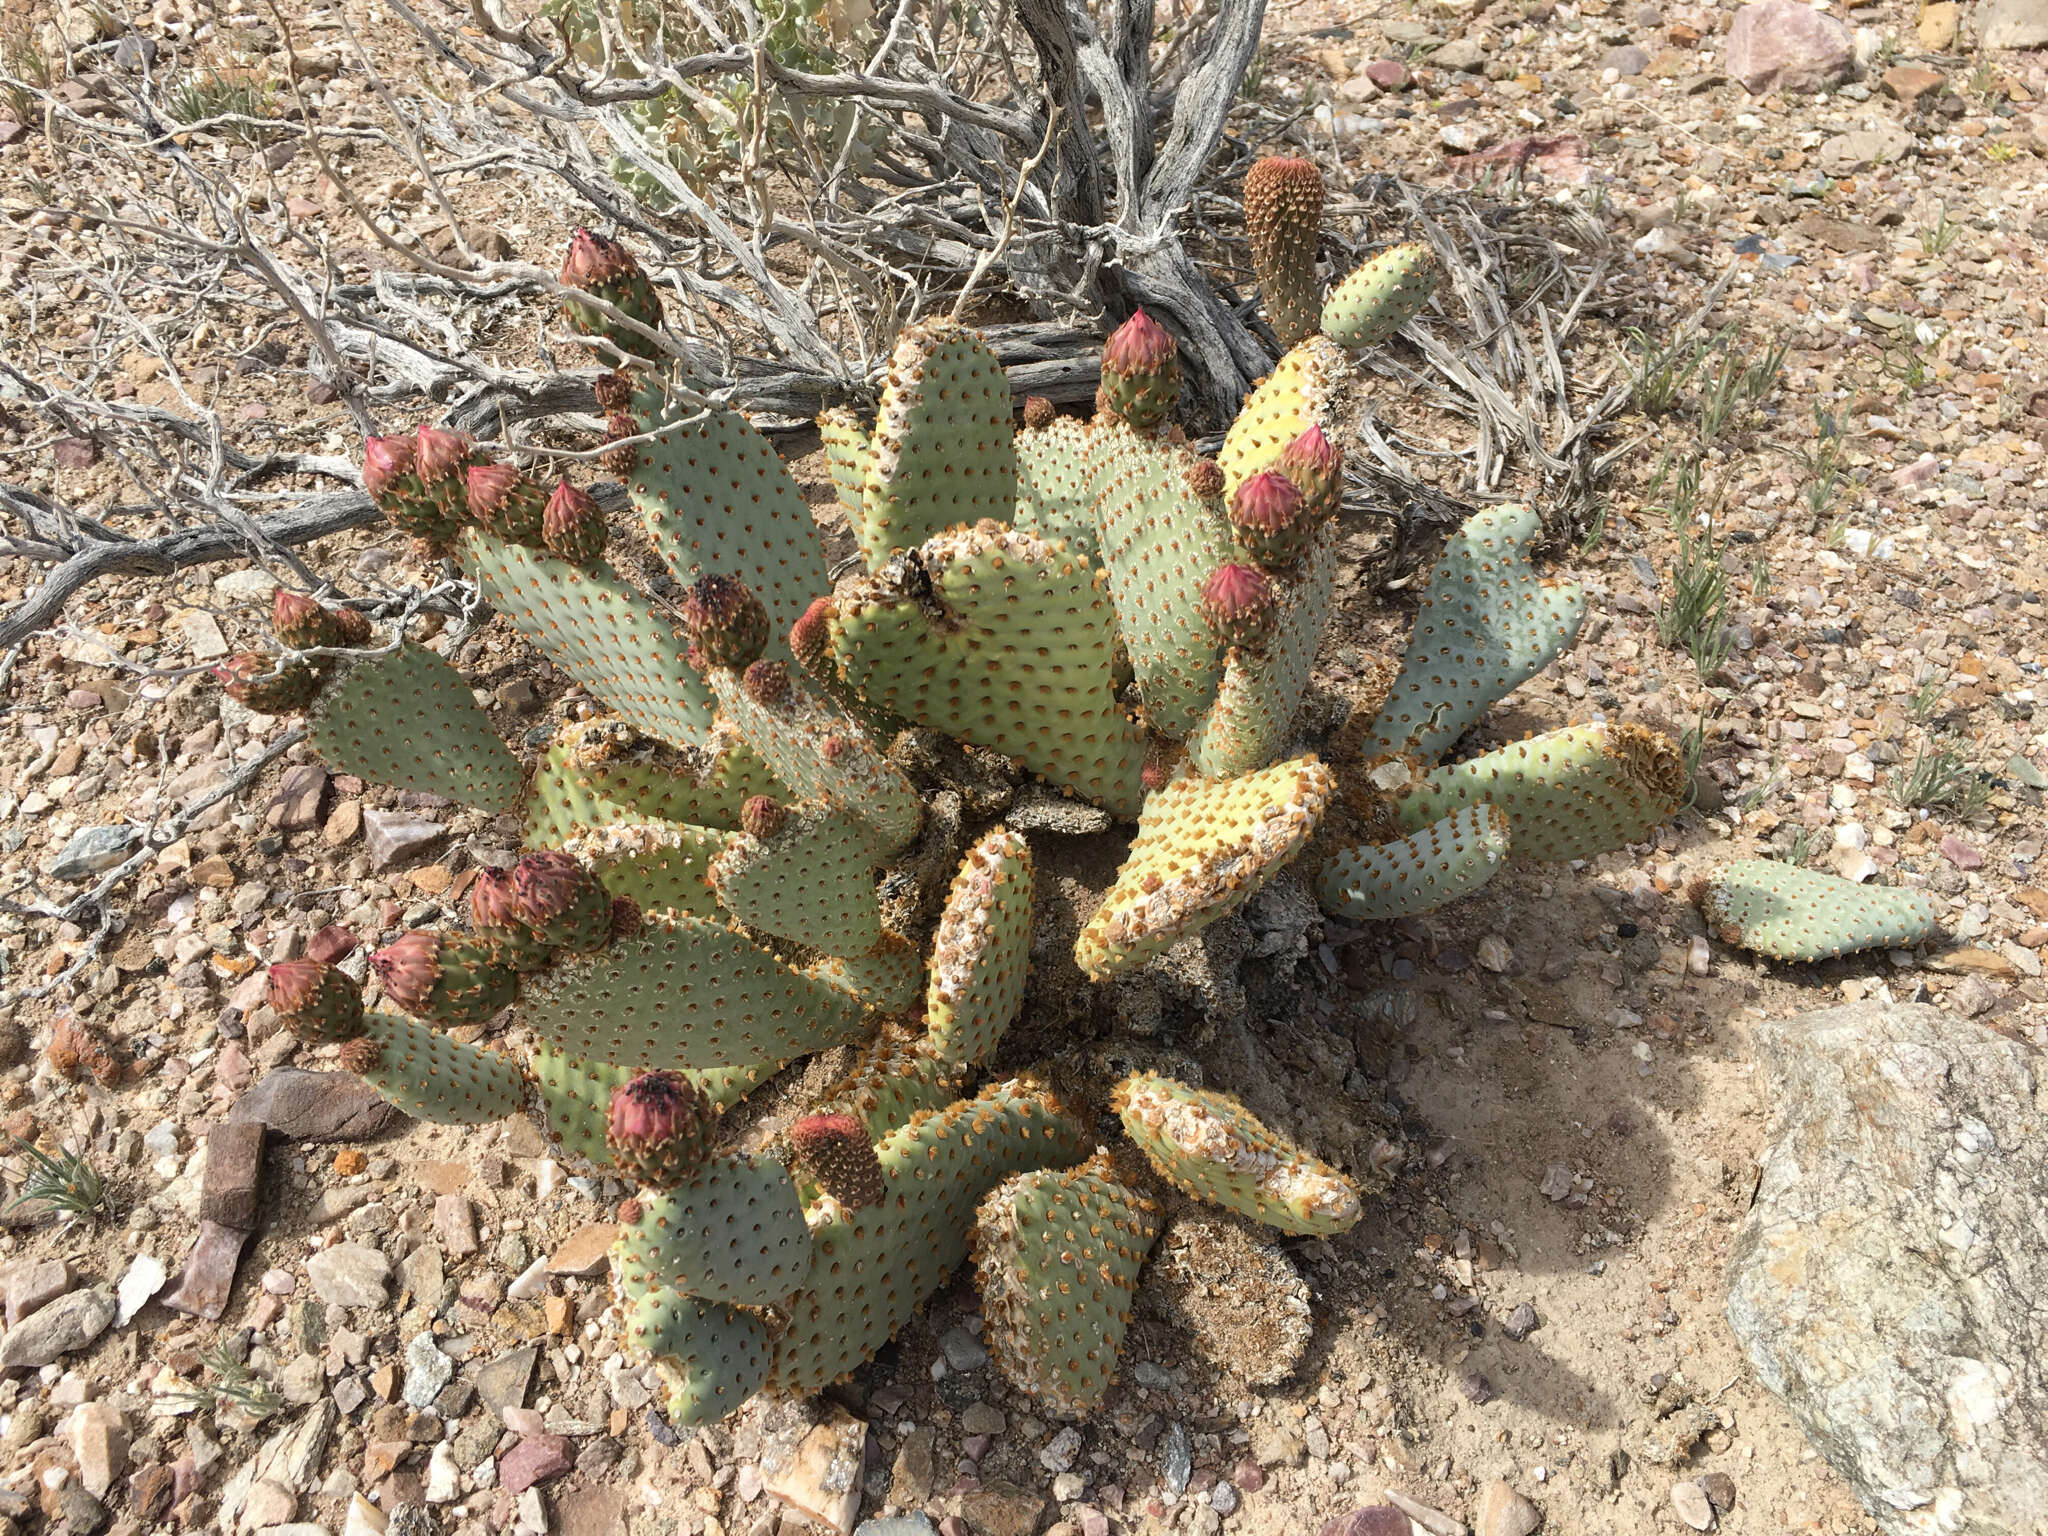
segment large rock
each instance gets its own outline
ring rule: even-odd
[[[1764,1382],[1785,1400],[1801,1426],[1891,1536],[2012,1536],[2033,1531],[2048,1502],[2048,1337],[2038,1299],[2048,1294],[2048,1102],[2042,1099],[2040,1052],[1930,1008],[1858,1004],[1764,1025],[1755,1035],[1772,1107],[1758,1196],[1730,1260],[1728,1317]]]
[[[225,1119],[234,1124],[256,1122],[292,1140],[341,1141],[368,1139],[390,1127],[406,1125],[408,1117],[351,1072],[315,1072],[283,1067],[267,1074],[237,1100]]]
[[[1978,13],[1979,44],[1986,49],[2034,49],[2048,46],[2048,0],[1987,0]]]
[[[54,1363],[64,1355],[85,1349],[112,1325],[117,1309],[114,1297],[97,1290],[76,1290],[58,1298],[7,1330],[4,1339],[0,1339],[0,1372],[37,1368]]]
[[[1853,36],[1845,26],[1798,0],[1756,0],[1738,10],[1727,38],[1726,70],[1754,96],[1774,91],[1813,92],[1848,78],[1853,69]]]

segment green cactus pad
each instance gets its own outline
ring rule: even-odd
[[[532,1100],[546,1134],[556,1147],[601,1169],[611,1169],[614,1163],[605,1138],[611,1091],[636,1075],[636,1069],[569,1056],[543,1043],[534,1048],[527,1064],[534,1091]],[[773,1066],[765,1063],[748,1067],[694,1071],[684,1073],[719,1109],[730,1108],[773,1072]]]
[[[1322,307],[1322,333],[1341,345],[1355,349],[1383,343],[1427,304],[1436,284],[1439,269],[1427,244],[1409,241],[1392,247],[1363,263],[1333,289]]]
[[[871,1027],[867,1013],[856,1000],[787,966],[780,958],[716,923],[681,914],[648,914],[642,931],[593,955],[566,960],[530,981],[519,1012],[532,1029],[567,1053],[634,1067],[726,1068],[778,1062],[859,1037]]]
[[[813,1230],[813,1284],[789,1305],[787,1330],[778,1341],[768,1387],[781,1395],[808,1395],[839,1379],[875,1355],[964,1256],[975,1209],[990,1187],[1023,1168],[1069,1164],[1082,1156],[1082,1127],[1045,1087],[1025,1079],[995,1084],[976,1097],[921,1116],[887,1137],[877,1148],[887,1190],[881,1202],[822,1221]]]
[[[674,421],[640,449],[628,490],[656,548],[681,588],[687,588],[702,574],[723,574],[741,579],[766,608],[771,624],[766,656],[787,659],[787,632],[815,596],[829,588],[827,570],[813,515],[771,444],[741,416],[729,411],[702,412],[681,404],[657,407],[650,391],[635,396],[636,418],[646,422]]]
[[[681,752],[647,739],[616,740],[632,734],[618,722],[605,720],[567,724],[549,745],[535,769],[529,801],[525,846],[529,849],[558,848],[569,836],[625,819],[686,824],[729,831],[738,828],[741,807],[753,794],[776,794],[782,789],[757,754],[733,736],[724,737],[717,753]]]
[[[1337,393],[1351,374],[1349,362],[1341,347],[1317,334],[1288,351],[1271,375],[1252,392],[1227,432],[1217,460],[1225,475],[1224,498],[1228,503],[1244,479],[1275,466],[1283,450],[1313,424],[1336,437],[1332,414]]]
[[[524,1103],[524,1078],[516,1064],[494,1052],[457,1041],[427,1025],[399,1015],[370,1012],[365,1015],[366,1034],[346,1047],[365,1081],[390,1103],[416,1118],[439,1124],[487,1124],[517,1112]]]
[[[1042,777],[1128,818],[1141,802],[1142,738],[1115,698],[1111,683],[1114,613],[1101,577],[1065,546],[986,521],[930,540],[920,553],[930,590],[876,577],[854,585],[837,599],[832,624],[833,650],[843,675],[872,701],[968,742],[1006,753]]]
[[[1158,1204],[1117,1179],[1108,1155],[1099,1153],[1082,1166],[1066,1171],[1040,1169],[1012,1176],[987,1196],[979,1208],[973,1245],[989,1350],[1009,1380],[1054,1414],[1078,1418],[1101,1406],[1114,1379],[1141,1267],[1161,1227]]]
[[[772,1355],[766,1326],[758,1316],[720,1302],[710,1302],[659,1288],[631,1298],[623,1329],[624,1343],[633,1354],[651,1359],[667,1390],[664,1405],[670,1423],[683,1426],[712,1423],[737,1409],[765,1383]]]
[[[730,1155],[710,1158],[676,1189],[641,1195],[639,1220],[624,1227],[613,1251],[622,1286],[630,1292],[670,1287],[685,1294],[753,1306],[780,1305],[805,1284],[811,1269],[812,1247],[795,1184],[783,1163],[775,1158]]]
[[[1542,529],[1538,515],[1528,506],[1510,505],[1485,510],[1468,518],[1448,541],[1430,579],[1397,679],[1374,724],[1363,756],[1410,755],[1438,758],[1500,698],[1541,670],[1574,641],[1584,616],[1585,596],[1578,582],[1541,579],[1528,563],[1528,550]]]
[[[1487,882],[1500,868],[1510,848],[1511,828],[1507,816],[1490,804],[1470,805],[1402,840],[1341,850],[1325,865],[1317,886],[1323,909],[1355,921],[1381,920],[1418,915],[1441,908]]]
[[[1131,968],[1201,930],[1248,899],[1303,849],[1321,819],[1334,786],[1331,772],[1311,755],[1230,780],[1182,777],[1150,796],[1117,880],[1077,938],[1073,957],[1090,980],[1101,981]]]
[[[684,647],[647,598],[603,562],[584,569],[542,552],[507,543],[472,527],[462,535],[463,564],[478,581],[486,597],[533,645],[621,718],[642,733],[679,746],[701,749],[707,742],[712,722],[709,690],[684,658]]]
[[[1589,858],[1640,841],[1680,807],[1688,784],[1682,755],[1668,738],[1638,725],[1574,727],[1535,736],[1398,786],[1384,782],[1400,770],[1392,765],[1374,773],[1373,781],[1390,795],[1396,824],[1402,831],[1417,831],[1465,806],[1491,802],[1509,817],[1514,855],[1544,861]]]
[[[870,570],[878,570],[894,551],[915,548],[942,530],[988,518],[1008,520],[1016,502],[1011,390],[1001,363],[976,333],[943,319],[906,327],[896,346],[880,403],[863,490],[863,511],[856,530]]]
[[[761,931],[834,955],[863,955],[882,941],[871,828],[860,816],[827,802],[815,801],[789,808],[781,826],[766,837],[732,833],[710,866],[709,879],[721,905],[738,920]]]
[[[1130,1136],[1161,1176],[1184,1193],[1291,1233],[1326,1236],[1350,1229],[1363,1215],[1359,1192],[1352,1180],[1266,1127],[1231,1095],[1195,1088],[1158,1074],[1140,1072],[1125,1079],[1112,1094],[1112,1105]]]
[[[723,716],[721,731],[737,735],[765,761],[774,775],[801,802],[824,801],[855,814],[868,829],[874,854],[884,858],[906,846],[920,829],[923,811],[920,797],[903,773],[879,755],[874,741],[837,706],[808,692],[792,679],[784,697],[770,705],[755,701],[738,675],[717,668],[709,675]]]
[[[1015,437],[1017,485],[1012,526],[1047,540],[1064,540],[1071,552],[1094,563],[1099,560],[1095,507],[1104,487],[1115,477],[1147,461],[1169,462],[1175,455],[1169,449],[1140,436],[1122,422],[1090,423],[1075,417],[1057,417],[1045,427],[1023,429]]]
[[[1198,496],[1188,483],[1195,456],[1184,451],[1136,458],[1106,486],[1096,508],[1102,564],[1106,567],[1120,635],[1127,648],[1152,732],[1177,741],[1194,728],[1215,698],[1224,662],[1212,628],[1200,609],[1200,592],[1211,571],[1232,559],[1232,534],[1219,501]]]
[[[523,771],[475,700],[469,685],[448,661],[424,647],[409,642],[390,654],[349,663],[312,704],[307,717],[311,744],[331,768],[377,783],[438,795],[497,814],[517,807],[523,790]]]
[[[1246,774],[1272,760],[1285,748],[1329,617],[1337,570],[1340,530],[1332,520],[1319,526],[1311,538],[1308,551],[1291,571],[1268,576],[1276,603],[1275,624],[1263,647],[1255,651],[1230,650],[1214,702],[1187,743],[1189,759],[1199,773],[1218,779]]]
[[[873,1140],[882,1140],[922,1112],[940,1109],[954,1100],[962,1075],[958,1068],[940,1058],[928,1039],[910,1040],[884,1035],[862,1047],[852,1070],[824,1096],[817,1107],[822,1111],[843,1111],[861,1118]]]
[[[1697,896],[1710,930],[1723,941],[1784,961],[1811,962],[1874,948],[1909,949],[1935,936],[1944,910],[1940,899],[1928,891],[1866,885],[1772,860],[1749,859],[1736,862],[1705,881]]]
[[[926,1002],[928,1040],[940,1060],[964,1068],[987,1060],[1021,1006],[1028,972],[1034,872],[1031,850],[1022,836],[998,825],[966,852],[933,937]]]
[[[859,530],[864,516],[863,495],[873,449],[872,429],[848,406],[835,406],[816,417],[831,481],[839,506],[846,515],[851,528]]]
[[[589,867],[611,896],[630,899],[644,911],[684,912],[708,918],[719,914],[718,899],[708,880],[712,865],[734,834],[721,829],[632,817],[621,817],[561,839],[556,846]]]
[[[925,985],[925,966],[915,946],[899,935],[885,932],[876,947],[857,955],[824,955],[805,968],[806,973],[852,996],[883,1014],[898,1015],[910,1009]]]

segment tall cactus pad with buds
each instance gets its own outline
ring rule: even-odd
[[[712,721],[708,691],[667,623],[658,616],[651,601],[604,563],[583,569],[551,555],[499,540],[480,530],[468,530],[463,542],[464,561],[490,602],[543,654],[577,678],[594,696],[635,729],[680,747],[706,746]]]
[[[1244,480],[1264,469],[1277,468],[1282,454],[1312,426],[1332,434],[1336,426],[1331,418],[1336,395],[1350,377],[1351,366],[1342,348],[1319,334],[1292,348],[1247,400],[1229,428],[1216,460],[1224,471],[1226,499],[1233,498]]]
[[[785,1134],[791,1158],[804,1177],[849,1212],[879,1203],[887,1193],[886,1179],[864,1123],[849,1113],[835,1111],[805,1116],[793,1123]]]
[[[1012,1176],[980,1204],[973,1247],[990,1351],[1009,1380],[1055,1414],[1080,1418],[1101,1405],[1114,1379],[1141,1267],[1161,1227],[1158,1204],[1117,1179],[1109,1156],[1099,1153],[1080,1167],[1064,1172],[1040,1169]]]
[[[1182,777],[1149,796],[1119,877],[1077,939],[1073,958],[1091,980],[1104,981],[1195,933],[1242,904],[1303,849],[1322,817],[1334,785],[1331,772],[1311,755],[1229,780]]]
[[[1119,705],[1110,683],[1115,617],[1099,574],[1062,546],[988,521],[934,538],[919,552],[928,587],[909,588],[892,576],[871,578],[836,599],[832,650],[843,675],[871,701],[968,742],[1009,753],[1041,777],[1127,817],[1138,812],[1144,742]]]
[[[663,321],[662,303],[651,281],[627,247],[581,227],[575,233],[559,277],[562,285],[606,302],[636,323],[659,332]],[[664,355],[657,344],[589,304],[574,298],[564,298],[564,316],[579,331],[606,341],[628,356],[654,360]]]
[[[964,1070],[987,1059],[1021,1006],[1028,972],[1034,869],[1030,849],[1021,836],[1000,826],[987,833],[969,850],[955,878],[933,939],[926,1004],[928,1039],[939,1060]]]
[[[893,551],[914,548],[942,530],[988,518],[1007,519],[1014,508],[1015,486],[1011,391],[1001,363],[976,333],[944,320],[913,325],[899,337],[879,407],[863,489],[862,515],[857,531],[870,570],[878,570]]]
[[[811,1285],[788,1306],[789,1327],[778,1341],[769,1381],[771,1390],[793,1395],[817,1392],[874,1355],[965,1255],[975,1209],[986,1193],[1005,1177],[1026,1169],[1071,1164],[1082,1156],[1083,1130],[1067,1107],[1035,1080],[1023,1079],[998,1083],[975,1097],[917,1117],[878,1145],[886,1191],[878,1203],[822,1220],[811,1229],[815,1256]]]
[[[1698,885],[1693,894],[1712,933],[1721,940],[1785,961],[1810,962],[1874,948],[1907,949],[1928,940],[1938,931],[1943,908],[1939,899],[1928,892],[1902,888],[1868,886],[1776,861],[1741,860]]]
[[[344,1047],[345,1061],[390,1103],[416,1118],[440,1124],[485,1124],[505,1118],[522,1107],[525,1095],[524,1077],[517,1065],[492,1051],[458,1042],[426,1025],[398,1016],[370,1012],[365,1017],[366,1034]]]
[[[1354,348],[1372,347],[1385,341],[1426,305],[1435,287],[1438,269],[1430,248],[1418,241],[1392,247],[1361,265],[1332,291],[1322,310],[1322,333],[1343,346]]]
[[[628,488],[659,554],[683,588],[710,573],[739,579],[765,607],[768,619],[767,657],[788,659],[787,634],[816,596],[829,588],[826,567],[812,514],[770,443],[740,415],[727,411],[701,412],[664,403],[658,394],[644,393],[635,398],[636,419],[648,430],[670,417],[681,417],[641,447]]]
[[[732,834],[726,830],[626,817],[558,839],[555,846],[588,867],[611,896],[630,900],[645,911],[678,911],[706,917],[718,914],[718,900],[707,879],[713,862],[724,851]]]
[[[1194,1088],[1155,1073],[1135,1073],[1118,1085],[1111,1100],[1129,1135],[1163,1178],[1186,1194],[1292,1233],[1326,1236],[1350,1229],[1363,1215],[1359,1191],[1354,1181],[1266,1127],[1230,1095]]]
[[[1404,831],[1419,830],[1466,806],[1490,802],[1508,816],[1515,855],[1545,861],[1587,858],[1639,841],[1679,808],[1688,785],[1682,756],[1669,738],[1638,725],[1572,727],[1532,737],[1470,760],[1438,769],[1391,793],[1396,824]]]
[[[630,1293],[667,1285],[690,1295],[754,1306],[782,1306],[808,1281],[814,1253],[794,1183],[782,1161],[730,1154],[709,1159],[670,1190],[642,1197],[640,1219],[624,1227],[614,1249],[621,1285]]]
[[[311,745],[332,768],[376,782],[436,795],[498,814],[518,808],[524,788],[521,766],[494,731],[466,681],[442,656],[409,642],[390,654],[348,662],[312,705],[308,720]]]
[[[714,922],[683,915],[647,914],[643,930],[588,958],[561,962],[529,984],[520,1013],[532,1029],[567,1053],[637,1067],[722,1068],[763,1061],[780,1062],[856,1038],[872,1025],[863,1006],[841,992],[794,970],[772,953]]]
[[[611,1105],[615,1091],[640,1075],[630,1068],[568,1055],[543,1044],[535,1047],[528,1062],[534,1102],[547,1135],[557,1148],[603,1171],[622,1171],[612,1147]],[[681,1073],[715,1110],[736,1104],[773,1073],[774,1063],[757,1062],[741,1067]],[[628,1177],[641,1177],[645,1170],[637,1166]],[[714,1127],[705,1125],[707,1140]]]
[[[1528,561],[1528,550],[1542,527],[1533,508],[1511,504],[1473,514],[1448,542],[1434,570],[1395,684],[1375,723],[1363,756],[1410,755],[1431,759],[1440,756],[1498,700],[1541,670],[1576,639],[1585,611],[1584,591],[1577,582],[1539,578]]]
[[[1317,253],[1324,199],[1322,175],[1311,162],[1297,158],[1268,157],[1255,162],[1246,176],[1243,193],[1245,224],[1253,267],[1270,322],[1283,350],[1291,348],[1319,330],[1322,306],[1317,270]]]
[[[1321,873],[1317,890],[1324,909],[1355,921],[1381,920],[1418,915],[1444,907],[1487,882],[1500,868],[1510,848],[1511,828],[1507,816],[1490,803],[1468,806],[1406,838],[1382,844],[1350,848],[1333,856]]]

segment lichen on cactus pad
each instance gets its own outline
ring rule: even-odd
[[[1486,883],[1500,868],[1511,846],[1511,829],[1507,816],[1489,802],[1467,806],[1403,839],[1341,850],[1329,860],[1319,876],[1318,895],[1324,910],[1358,921],[1393,919],[1437,910]]]
[[[1363,1215],[1359,1191],[1354,1181],[1266,1127],[1234,1098],[1211,1090],[1197,1089],[1156,1073],[1134,1073],[1117,1086],[1111,1101],[1128,1134],[1162,1177],[1186,1194],[1289,1232],[1325,1236],[1350,1229]]]
[[[466,681],[442,656],[409,642],[390,654],[348,662],[313,702],[308,720],[311,745],[332,768],[377,782],[441,796],[496,813],[517,808],[524,788],[521,766],[494,731]]]
[[[1740,860],[1701,882],[1693,894],[1712,934],[1719,939],[1783,961],[1810,962],[1874,948],[1907,949],[1929,940],[1939,929],[1943,908],[1939,899],[1927,891],[1866,885],[1770,859]]]
[[[1056,1414],[1080,1418],[1101,1405],[1114,1379],[1140,1269],[1161,1227],[1160,1211],[1155,1201],[1119,1180],[1108,1154],[1099,1152],[1086,1163],[1069,1171],[1038,1169],[1012,1176],[984,1198],[978,1213],[973,1247],[990,1352],[1011,1382]]]
[[[1076,940],[1075,961],[1092,980],[1103,981],[1178,943],[1242,904],[1302,850],[1323,816],[1333,789],[1332,773],[1311,755],[1228,780],[1183,776],[1149,796],[1119,877]]]
[[[998,825],[968,850],[953,883],[933,939],[926,1002],[928,1037],[939,1060],[962,1069],[987,1059],[1021,1006],[1027,977],[1035,866],[1023,837]]]

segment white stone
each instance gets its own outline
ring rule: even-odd
[[[167,1279],[166,1267],[150,1253],[137,1253],[117,1286],[117,1301],[116,1326],[126,1326],[146,1303],[162,1289]]]

